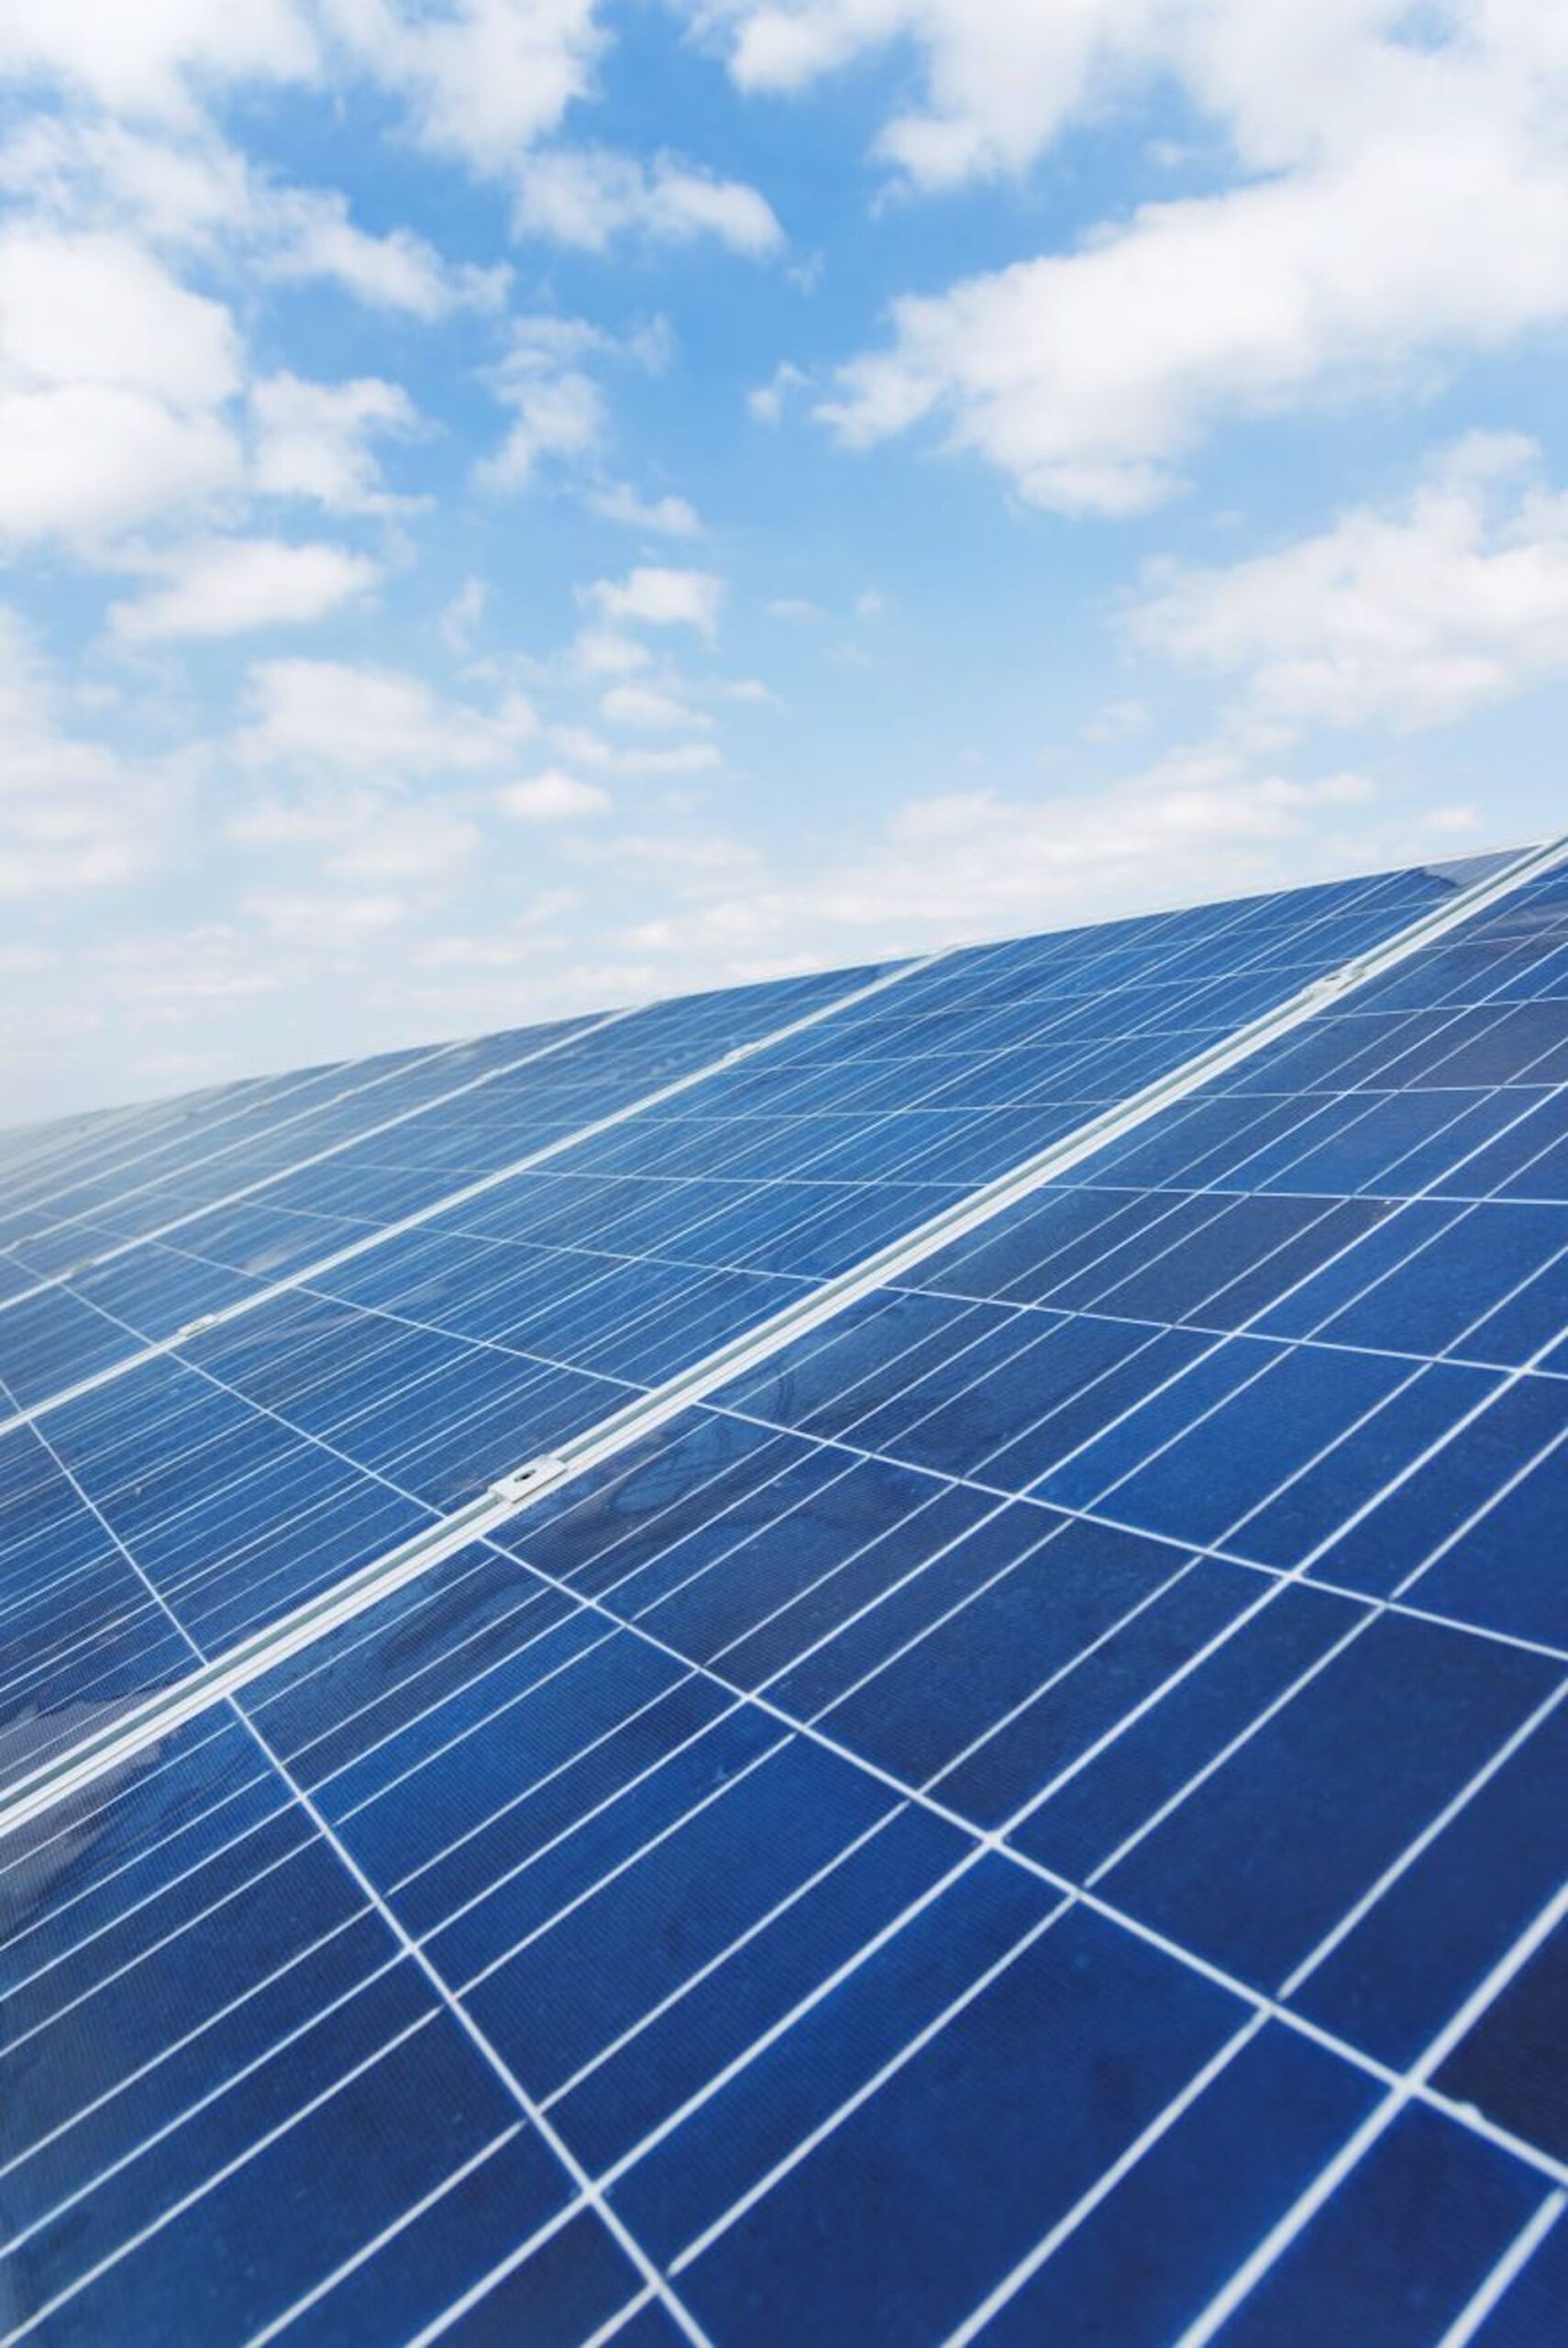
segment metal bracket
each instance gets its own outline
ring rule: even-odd
[[[504,1504],[521,1502],[567,1473],[567,1463],[559,1457],[548,1456],[532,1461],[494,1481],[489,1488],[491,1499]]]

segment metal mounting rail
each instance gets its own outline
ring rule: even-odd
[[[538,1497],[603,1464],[646,1434],[889,1282],[1192,1092],[1557,865],[1568,862],[1568,836],[1538,847],[1420,917],[1387,941],[1298,991],[1297,994],[965,1198],[577,1437],[502,1476],[476,1499],[161,1693],[130,1706],[115,1721],[17,1781],[0,1805],[0,1837],[131,1760],[178,1728],[430,1569],[460,1548],[522,1514]]]

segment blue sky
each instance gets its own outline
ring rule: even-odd
[[[642,996],[1536,836],[1560,825],[1568,620],[1568,467],[1562,389],[1568,297],[1568,30],[1531,0],[0,0],[0,947],[6,1120]]]

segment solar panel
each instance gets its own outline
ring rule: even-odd
[[[146,1693],[425,1533],[493,1479],[583,1432],[1103,1106],[1453,892],[1442,872],[1414,871],[976,949],[884,978],[871,971],[661,1005],[552,1050],[162,1242],[133,1247],[0,1312],[0,1372],[28,1413],[0,1433],[10,1475],[30,1497],[2,1722],[18,1716],[38,1760],[75,1738],[61,1714]],[[206,1250],[271,1247],[278,1213],[311,1208],[306,1250],[322,1248],[322,1185],[359,1218],[344,1241],[276,1280],[219,1264]],[[411,1134],[425,1160],[417,1206],[407,1213]],[[191,1314],[218,1323],[171,1345]]]
[[[1568,1244],[1568,875],[1543,864],[1380,970],[1377,950],[1474,875],[1411,875],[960,954],[819,993],[826,1016],[770,1044],[803,1002],[762,1007],[753,1054],[635,1062],[584,1087],[616,1121],[523,1168],[561,1104],[451,1129],[439,1103],[263,1192],[268,1214],[367,1211],[369,1244],[162,1350],[139,1324],[86,1392],[48,1387],[3,1434],[9,1811],[1,1815],[1,2305],[16,2338],[578,2341],[1547,2342],[1563,2306],[1568,1635],[1560,1570]],[[299,1610],[426,1535],[426,1561],[347,1620]],[[463,1537],[496,1475],[557,1445],[567,1473]],[[1239,1028],[1360,957],[1372,972],[1231,1051]],[[111,1733],[157,1688],[174,1693],[117,1747]],[[199,1678],[261,1629],[244,1675]],[[83,1369],[32,1333],[43,1377]],[[214,1211],[239,1246],[254,1200]]]

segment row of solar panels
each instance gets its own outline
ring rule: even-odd
[[[1568,1455],[1568,878],[1540,877],[755,1367],[0,1841],[1,2310],[21,2338],[627,2339],[1432,2340],[1545,2340],[1565,2276],[1568,1609],[1561,1538]],[[17,1778],[459,1510],[509,1468],[574,1438],[1453,894],[1453,875],[1411,872],[638,1013],[12,1140],[0,1362],[16,1416],[1,1434],[6,1775]]]

